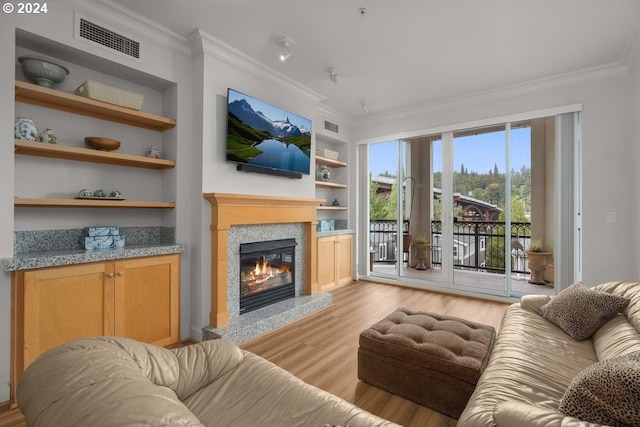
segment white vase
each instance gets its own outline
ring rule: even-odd
[[[34,123],[32,119],[24,117],[17,117],[15,125],[15,130],[14,134],[17,139],[29,141],[36,141],[38,134],[38,130]]]

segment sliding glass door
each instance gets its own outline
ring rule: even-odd
[[[579,151],[561,162],[556,153],[573,149],[573,141],[558,142],[558,138],[571,140],[578,131],[565,124],[565,137],[556,131],[556,117],[551,116],[455,130],[368,145],[368,191],[370,275],[420,285],[502,296],[516,296],[531,293],[553,293],[555,280],[554,257],[558,247],[556,236],[562,233],[577,240],[573,219],[579,209],[579,191],[572,206],[558,206],[558,187],[565,193],[575,190],[579,177],[573,174],[569,184],[559,185],[558,177],[579,164]],[[534,241],[539,241],[549,253],[542,276],[533,281],[529,264],[529,249]],[[558,228],[558,216],[571,217],[562,231]],[[571,253],[572,262],[577,254]]]

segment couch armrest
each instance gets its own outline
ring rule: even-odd
[[[497,404],[493,414],[497,427],[512,427],[516,426],[521,427],[604,427],[599,424],[595,424],[564,415],[551,409],[542,408],[525,403],[509,401]]]
[[[564,415],[556,411],[519,402],[507,401],[498,404],[494,410],[493,415],[495,422],[498,427],[511,427],[515,426],[524,427],[561,427]],[[571,427],[578,427],[577,424]]]
[[[244,356],[241,350],[234,342],[224,339],[208,340],[195,344],[178,348],[172,350],[177,360],[179,371],[178,382],[175,386],[174,390],[181,401],[236,367],[242,362]]]
[[[526,310],[533,312],[539,315],[541,314],[541,307],[550,301],[551,297],[547,295],[526,295],[521,297],[520,302],[521,307]]]

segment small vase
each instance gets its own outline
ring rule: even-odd
[[[22,140],[31,141],[36,141],[38,134],[38,130],[34,123],[32,119],[24,117],[17,117],[15,125],[15,138]]]

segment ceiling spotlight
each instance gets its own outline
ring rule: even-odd
[[[361,107],[363,112],[368,113],[368,107],[364,100],[362,101],[361,102]]]
[[[327,69],[326,71],[329,75],[330,80],[335,84],[336,84],[337,86],[338,82],[339,73],[337,69],[332,67],[332,68]]]
[[[296,44],[293,40],[288,37],[284,37],[280,39],[279,38],[278,43],[283,49],[279,57],[281,61],[286,61],[291,55],[291,47]]]

